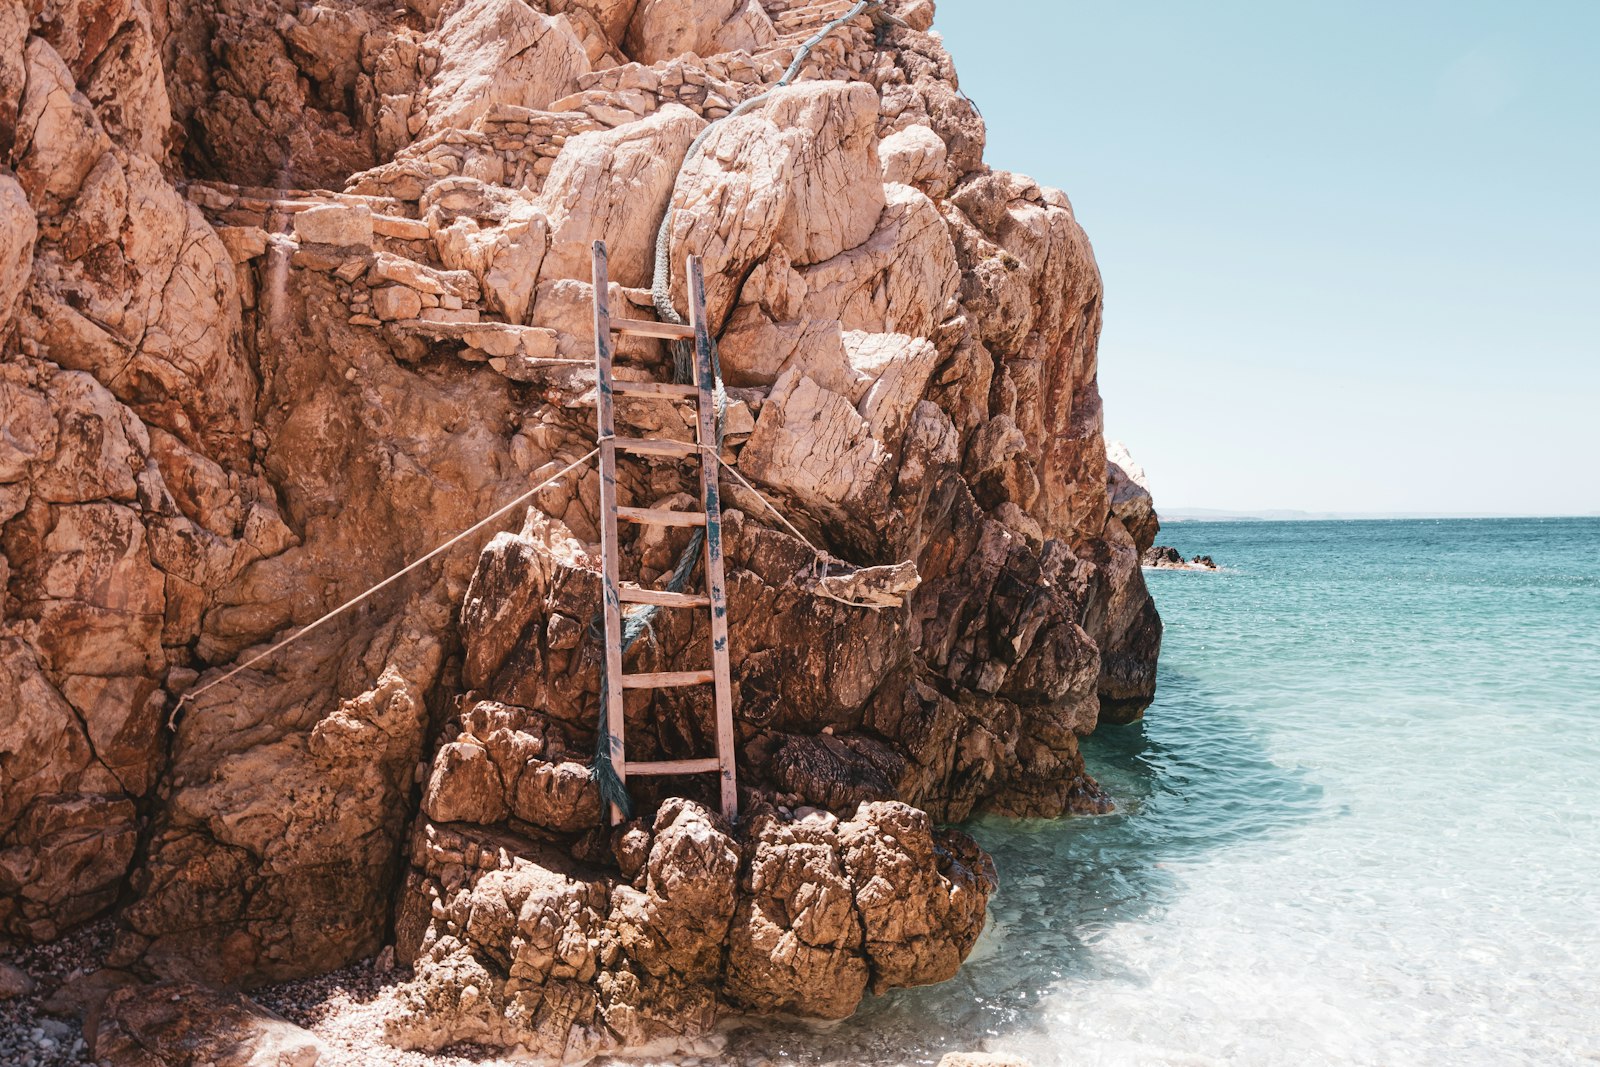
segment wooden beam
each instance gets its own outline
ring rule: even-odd
[[[619,590],[621,602],[632,604],[647,604],[665,607],[684,608],[707,607],[710,599],[702,595],[652,589],[624,583]]]
[[[710,683],[714,682],[714,672],[709,670],[697,671],[657,672],[622,675],[622,685],[623,689],[647,689],[683,687]]]
[[[618,380],[613,382],[613,391],[618,394],[645,397],[682,398],[692,398],[698,395],[697,387],[689,384],[658,382],[639,382]]]
[[[602,545],[602,584],[605,639],[606,691],[600,695],[604,705],[609,757],[618,778],[625,783],[626,772],[623,693],[624,683],[621,638],[621,602],[619,596],[616,485],[616,446],[612,391],[612,345],[608,302],[609,286],[606,249],[602,240],[593,243],[593,312],[595,343],[597,429],[599,441],[599,515]],[[615,804],[609,811],[612,825],[622,822],[623,813]]]
[[[706,773],[718,770],[719,760],[713,756],[709,758],[640,762],[630,763],[628,769],[630,774],[645,776],[653,776]]]
[[[696,443],[665,439],[653,439],[616,437],[616,447],[626,452],[680,458],[694,455],[700,450]]]
[[[640,524],[683,527],[702,526],[706,525],[706,516],[702,513],[681,511],[666,509],[639,508],[620,506],[616,509],[617,518]]]
[[[631,319],[616,319],[611,322],[611,330],[627,335],[673,340],[689,339],[694,336],[692,327],[670,323]]]
[[[688,257],[688,290],[689,316],[695,339],[695,378],[699,392],[697,438],[700,447],[703,510],[707,525],[704,565],[707,592],[711,609],[710,627],[721,806],[724,818],[733,823],[738,818],[735,743],[731,704],[731,675],[721,527],[718,451],[711,338],[705,316],[705,297],[702,260],[697,256]]]

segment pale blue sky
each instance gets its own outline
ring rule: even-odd
[[[1148,470],[1159,504],[1169,507],[1543,514],[1600,513],[1600,0],[1387,0],[1308,4],[1276,2],[941,0],[936,22],[989,126],[988,161],[1066,190],[1094,245],[1107,287],[1100,378],[1109,429]]]

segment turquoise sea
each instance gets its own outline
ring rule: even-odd
[[[1142,724],[1101,730],[1084,746],[1089,766],[1119,804],[1115,814],[1053,822],[980,819],[967,828],[994,854],[1002,880],[983,939],[956,980],[872,999],[856,1017],[830,1027],[772,1023],[735,1029],[725,1050],[737,1059],[793,1063],[933,1064],[949,1049],[1015,1053],[1038,1067],[1061,1065],[1337,1064],[1552,1065],[1600,1062],[1600,519],[1178,524],[1163,530],[1160,542],[1217,558],[1222,573],[1146,572],[1167,626],[1156,701]]]

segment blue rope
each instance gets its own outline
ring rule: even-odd
[[[606,656],[600,658],[601,707],[595,756],[590,768],[590,775],[599,787],[603,803],[616,806],[626,819],[632,816],[631,799],[611,760],[611,748],[615,740],[607,728],[605,711],[609,682]],[[667,590],[680,593],[686,586],[700,556],[706,532],[706,528],[696,528],[668,580]],[[659,606],[644,605],[624,616],[621,631],[621,644],[624,655],[648,631]],[[603,646],[605,641],[604,614],[603,609],[592,618],[589,635]]]

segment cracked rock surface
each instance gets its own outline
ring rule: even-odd
[[[983,120],[962,94],[928,0],[892,0],[892,26],[859,17],[815,48],[794,83],[688,144],[743,101],[772,89],[804,40],[851,5],[835,0],[23,0],[0,12],[0,702],[0,940],[48,941],[122,903],[112,963],[148,977],[242,987],[328,972],[395,941],[412,972],[387,1033],[395,1044],[428,1049],[466,1040],[575,1059],[708,1027],[728,1009],[842,1017],[868,992],[949,978],[979,935],[995,874],[976,844],[938,826],[982,811],[1048,817],[1107,807],[1077,748],[1099,722],[1135,720],[1152,699],[1161,626],[1137,564],[1159,525],[1136,464],[1107,457],[1095,371],[1102,288],[1090,247],[1064,194],[985,164]],[[637,820],[610,831],[586,768],[598,721],[598,479],[587,467],[540,491],[529,507],[248,671],[222,676],[587,453],[593,442],[593,374],[570,362],[591,355],[589,243],[609,245],[614,317],[650,319],[656,227],[671,204],[671,298],[684,308],[683,257],[701,255],[729,400],[723,456],[832,560],[828,568],[743,485],[723,480],[734,700],[743,819],[723,824],[707,779],[636,780]],[[715,738],[708,692],[630,690],[626,714],[631,759],[703,757]],[[629,655],[629,672],[700,667],[708,626],[691,612],[663,612]],[[625,461],[619,503],[692,509],[698,473],[673,461]],[[685,531],[643,526],[625,534],[623,577],[659,586],[685,546]],[[620,434],[690,439],[688,407],[630,398],[617,405]],[[665,381],[672,363],[662,341],[629,337],[618,343],[618,376]]]

